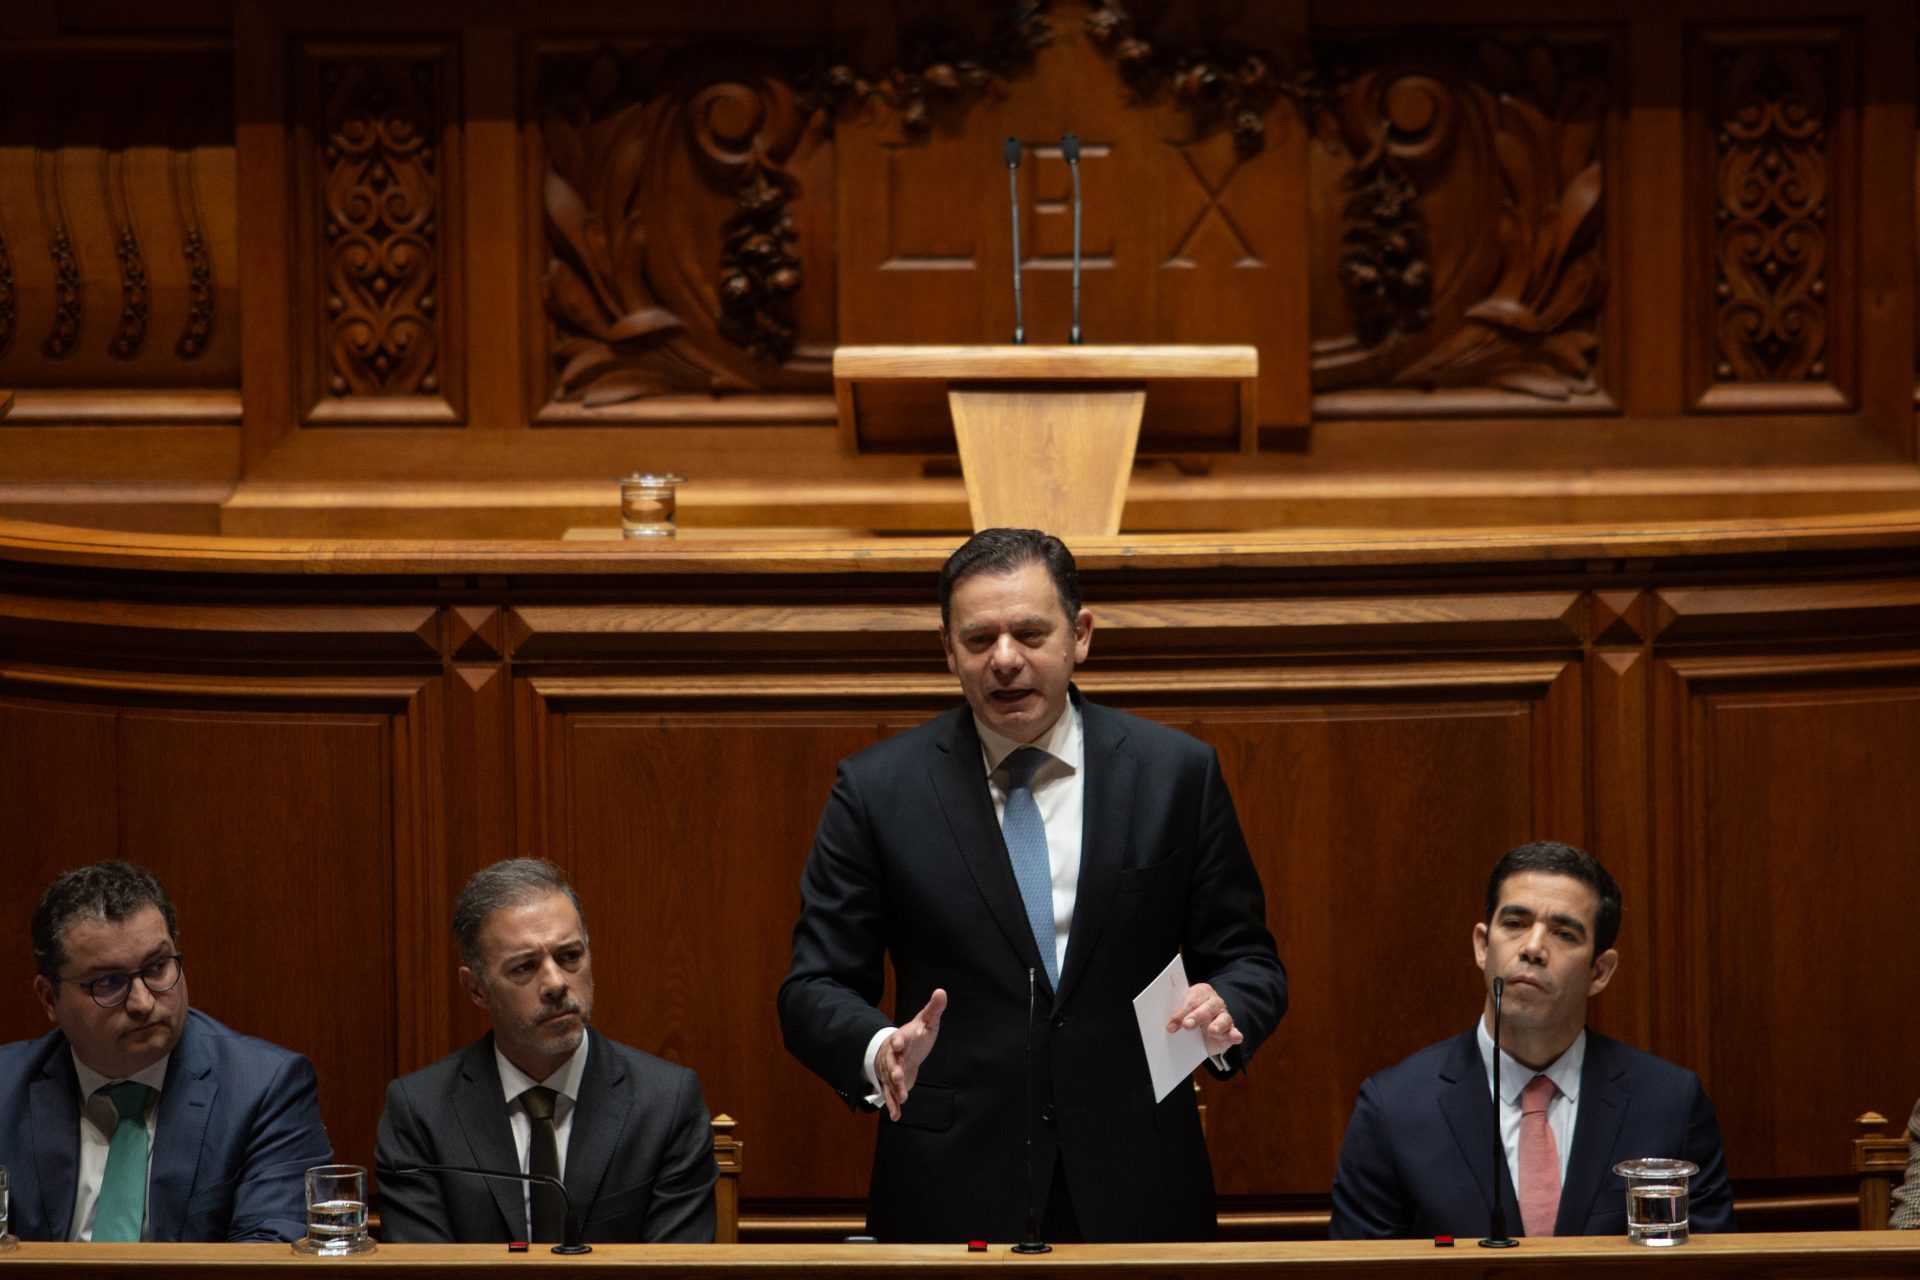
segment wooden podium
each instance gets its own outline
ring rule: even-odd
[[[1117,535],[1135,452],[1188,455],[1253,451],[1257,437],[1256,398],[1257,352],[1252,346],[1005,346],[844,346],[834,353],[834,378],[842,445],[850,453],[959,454],[974,529],[1001,526],[1035,527],[1064,537]]]

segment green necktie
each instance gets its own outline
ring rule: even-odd
[[[113,1104],[120,1118],[110,1141],[108,1157],[96,1209],[92,1239],[97,1242],[138,1242],[141,1238],[148,1171],[149,1135],[145,1122],[145,1110],[152,1088],[136,1082],[124,1081],[99,1089]]]

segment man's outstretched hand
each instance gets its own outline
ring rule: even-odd
[[[938,1035],[941,1018],[947,1003],[947,995],[944,989],[936,989],[923,1009],[906,1025],[895,1030],[882,1044],[875,1056],[874,1071],[889,1117],[896,1122],[917,1078],[918,1071],[933,1047]]]

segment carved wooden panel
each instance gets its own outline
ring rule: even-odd
[[[1660,665],[1656,689],[1668,765],[1662,770],[1658,1024],[1664,1028],[1663,1052],[1702,1072],[1717,1106],[1734,1177],[1801,1177],[1832,1171],[1835,1123],[1912,1091],[1911,1064],[1920,1058],[1920,1030],[1911,1019],[1888,1015],[1884,978],[1900,972],[1911,956],[1911,905],[1920,899],[1920,787],[1920,655],[1908,651],[1871,655],[1828,654],[1669,659]]]
[[[238,387],[239,333],[235,251],[233,69],[230,56],[215,52],[127,53],[0,50],[0,384],[12,388],[164,389]],[[143,406],[125,402],[115,416],[138,421]]]
[[[832,174],[828,116],[801,82],[805,54],[744,44],[629,43],[594,46],[539,46],[530,51],[530,230],[538,317],[533,400],[541,420],[627,419],[685,415],[690,397],[759,392],[826,392],[833,336]]]
[[[1551,31],[1445,32],[1318,46],[1328,83],[1314,113],[1320,139],[1309,168],[1312,211],[1313,382],[1316,414],[1538,413],[1555,409],[1604,410],[1618,398],[1608,371],[1617,363],[1618,319],[1608,298],[1614,260],[1608,227],[1619,227],[1620,40],[1614,32]]]
[[[1854,29],[1852,27],[1710,29],[1694,34],[1692,81],[1689,227],[1694,265],[1689,278],[1690,380],[1696,407],[1703,409],[1837,409],[1855,402],[1855,224],[1858,213],[1858,70]]]
[[[310,43],[295,53],[292,118],[297,124],[294,158],[297,367],[302,410],[307,422],[454,421],[463,415],[464,379],[461,278],[466,269],[461,238],[459,60],[452,44],[358,45]]]

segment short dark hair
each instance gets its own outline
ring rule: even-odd
[[[1598,860],[1583,850],[1558,841],[1534,841],[1509,850],[1495,865],[1487,885],[1485,923],[1491,924],[1498,909],[1500,892],[1506,880],[1517,873],[1534,872],[1562,875],[1578,880],[1593,889],[1599,901],[1594,926],[1594,952],[1597,956],[1612,947],[1618,935],[1622,913],[1622,898],[1616,882]]]
[[[1082,607],[1075,559],[1059,538],[1034,529],[992,528],[977,532],[949,556],[940,574],[939,598],[943,631],[950,625],[950,605],[953,588],[965,578],[982,573],[1009,574],[1031,563],[1042,563],[1051,578],[1069,624],[1073,623]]]
[[[160,881],[144,868],[122,861],[108,861],[63,871],[44,892],[31,919],[30,935],[37,971],[55,985],[67,961],[63,935],[73,924],[83,922],[114,924],[128,919],[151,906],[161,910],[170,939],[177,944],[178,936],[176,911]]]
[[[560,894],[567,897],[580,917],[583,939],[587,930],[577,893],[557,866],[542,858],[518,858],[499,861],[474,874],[457,895],[452,922],[453,932],[464,964],[470,968],[479,969],[479,937],[487,917],[495,911]]]

